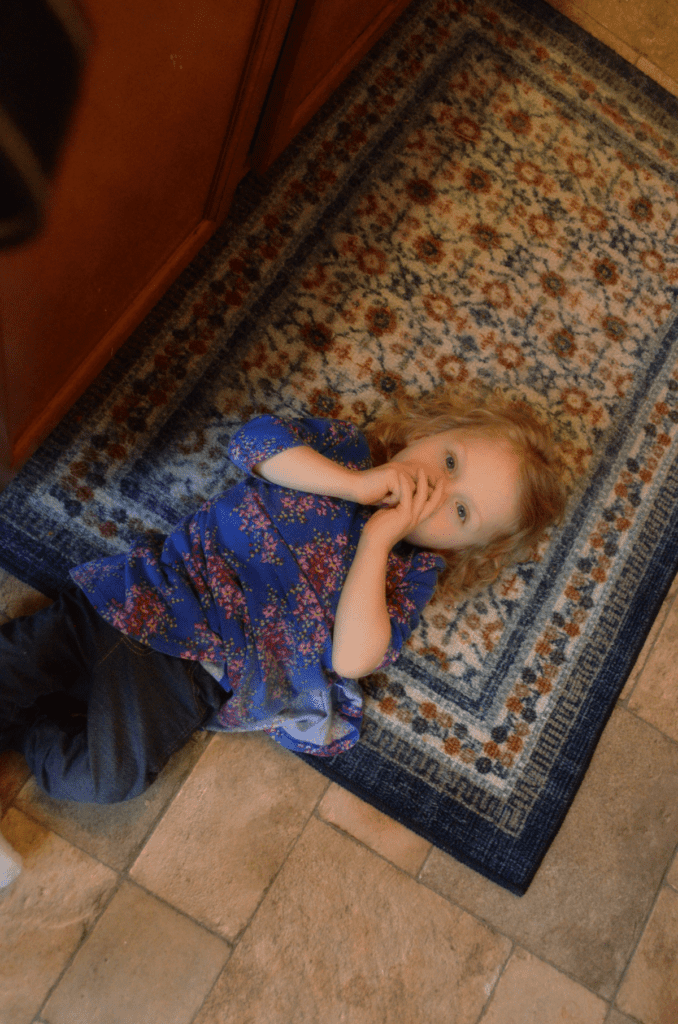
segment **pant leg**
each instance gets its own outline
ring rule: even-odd
[[[90,657],[87,640],[80,635],[78,625],[78,588],[72,587],[62,593],[53,604],[31,615],[14,619],[0,626],[0,751],[9,748],[20,750],[21,736],[37,715],[39,701],[52,698],[58,694],[82,699],[86,691],[85,671]]]
[[[26,623],[16,628],[9,687],[15,699],[21,698],[18,650],[25,649],[29,639],[42,641],[30,664],[30,696],[23,694],[23,701],[58,689],[87,701],[86,727],[76,731],[42,714],[26,728],[20,748],[41,787],[54,798],[110,804],[138,796],[152,783],[169,759],[226,699],[223,689],[196,663],[162,654],[121,634],[98,615],[78,587],[62,595],[60,612],[55,611],[48,621]]]

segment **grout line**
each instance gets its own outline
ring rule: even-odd
[[[621,713],[626,713],[632,716],[659,735],[674,746],[678,744],[678,739],[665,733],[656,725],[642,717],[638,712],[627,707],[625,701],[623,704],[619,703],[615,709]]]
[[[69,837],[62,835],[58,829],[42,821],[27,807],[18,807],[15,802],[30,779],[21,787],[7,808],[11,807],[48,832],[56,836],[95,862],[117,875],[117,880],[112,887],[109,896],[101,902],[99,911],[92,921],[85,927],[82,935],[57,977],[49,989],[38,1011],[38,1019],[52,995],[61,983],[71,966],[125,882],[136,886],[192,922],[210,935],[220,939],[231,951],[225,962],[227,963],[233,948],[232,943],[221,935],[212,931],[201,922],[169,903],[157,894],[152,892],[131,877],[129,873],[141,851],[180,791],[205,751],[203,751],[182,783],[151,825],[144,837],[134,849],[125,868],[121,869],[113,867]],[[35,1024],[43,1024],[36,1018]]]
[[[101,901],[101,910],[89,926],[85,927],[82,935],[54,982],[49,989],[37,1013],[37,1017],[40,1017],[48,1001],[59,986],[70,969],[75,959],[99,923],[104,914],[119,891],[124,880],[119,872],[117,881],[112,887],[109,897]]]
[[[221,941],[229,949],[229,955],[226,959],[225,963],[227,963],[235,948],[234,940],[228,939],[222,934],[212,928],[207,924],[171,902],[165,897],[154,891],[139,881],[126,875],[121,877],[121,881],[137,888],[172,911],[190,922],[208,935]]]
[[[204,745],[203,749],[178,787],[150,825],[148,829],[131,854],[125,872],[128,876],[140,854],[156,831],[164,817],[188,782],[195,769],[206,754],[213,741],[211,738]],[[192,739],[198,732],[192,734],[187,743],[192,743]],[[217,736],[216,732],[212,736]]]
[[[329,828],[338,834],[348,839],[371,854],[388,864],[416,884],[419,884],[418,874],[423,870],[423,864],[416,875],[412,873],[400,865],[389,859],[388,856],[376,850],[365,841],[359,838],[339,825],[324,818],[318,814],[313,815],[319,823]],[[431,851],[429,850],[425,859],[427,859]],[[426,887],[435,892],[431,887]]]
[[[320,822],[387,863],[406,877],[421,885],[457,909],[473,918],[493,933],[506,939],[511,945],[510,951],[479,1017],[474,1024],[480,1024],[498,987],[499,982],[516,950],[522,948],[536,959],[552,968],[612,1008],[611,1000],[572,975],[565,969],[541,955],[514,936],[508,934],[495,924],[467,907],[462,905],[419,878],[413,876],[407,871],[367,845],[361,840],[325,819],[319,818]],[[433,851],[433,846],[427,855],[426,861]],[[422,865],[419,874],[424,870]]]
[[[492,1003],[501,981],[518,947],[518,943],[513,939],[507,958],[499,971],[495,982],[492,986],[484,1005],[481,1010],[475,1024],[480,1024],[485,1017]]]
[[[422,876],[432,856],[434,851],[437,848],[432,843],[429,849],[415,878],[416,881],[421,884],[425,884],[423,881]]]
[[[612,1018],[612,1013],[623,1013],[612,1003],[606,1016],[604,1024],[611,1024]],[[642,1024],[644,1023],[637,1018],[624,1013],[625,1020],[627,1020],[629,1024]]]
[[[678,597],[678,590],[675,579],[651,628],[657,627],[654,636],[641,666],[638,660],[629,676],[629,681],[633,675],[634,680],[627,694],[618,700],[618,704],[628,709],[628,705],[637,687],[641,677],[661,637],[668,618]],[[629,684],[627,679],[624,689]]]
[[[648,911],[639,930],[638,937],[632,948],[611,999],[611,1006],[616,1007],[617,998],[627,976],[630,967],[638,950],[640,944],[647,931],[648,926],[656,908],[660,896],[665,887],[675,891],[665,881],[666,876],[672,865],[673,861],[672,857],[658,886]],[[678,846],[674,850],[674,858],[676,854]],[[625,1011],[619,1010],[620,1014]]]
[[[84,847],[73,837],[63,834],[59,827],[60,821],[47,823],[39,817],[39,808],[35,811],[31,805],[20,807],[17,803],[25,787],[34,779],[33,774],[26,780],[16,793],[5,809],[4,814],[11,808],[24,815],[34,822],[40,827],[52,833],[96,862],[122,876],[129,877],[129,873],[139,855],[157,828],[160,822],[188,780],[192,772],[203,756],[209,744],[206,744],[205,748],[175,792],[149,825],[147,831],[131,850],[126,866],[122,868],[115,867],[105,861],[101,857]],[[97,805],[102,807],[112,805]]]
[[[227,940],[232,949],[230,955],[217,975],[191,1020],[188,1024],[193,1024],[201,1012],[228,963],[245,936],[279,875],[283,869],[301,837],[306,830],[312,818],[317,818],[317,808],[324,797],[331,784],[330,780],[327,780],[327,784],[319,796],[293,842],[291,843],[283,860],[269,883],[262,892],[261,896],[248,920],[234,940]]]
[[[307,829],[312,818],[316,817],[316,811],[318,806],[331,784],[330,780],[327,780],[327,784],[311,809],[302,826],[300,827],[296,836],[290,844],[284,857],[279,867],[270,880],[268,884],[262,892],[261,896],[247,922],[237,935],[233,942],[234,950],[239,945],[254,919],[272,887],[285,866],[290,856],[298,844],[302,836]]]
[[[565,968],[552,961],[530,946],[528,942],[506,933],[502,928],[487,919],[477,912],[469,909],[438,890],[423,880],[421,884],[463,912],[468,914],[495,933],[500,935],[518,947],[523,949],[541,962],[552,968],[602,1001],[612,1005],[611,998],[601,994],[585,982],[573,975]]]

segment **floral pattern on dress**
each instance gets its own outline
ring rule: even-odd
[[[167,654],[224,665],[225,702],[206,727],[230,731],[263,729],[290,749],[330,756],[347,749],[358,740],[362,715],[362,693],[357,681],[339,678],[332,668],[332,633],[338,600],[369,510],[352,502],[282,488],[250,473],[246,479],[203,505],[194,515],[183,520],[167,538],[155,534],[136,543],[129,552],[81,565],[71,573],[103,617],[122,632]],[[236,432],[230,449],[234,461],[247,472],[264,459],[302,443],[351,468],[370,466],[366,439],[352,424],[320,419],[287,422],[272,416],[261,416]],[[387,572],[387,602],[393,634],[384,663],[393,663],[432,594],[443,562],[439,557],[403,546],[390,554]]]

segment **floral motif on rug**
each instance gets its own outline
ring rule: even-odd
[[[237,477],[224,453],[235,426],[257,412],[346,417],[365,427],[394,396],[477,380],[507,388],[549,414],[575,483],[566,525],[541,545],[535,560],[506,571],[491,589],[453,609],[435,599],[395,669],[368,677],[364,734],[356,750],[317,767],[515,893],[525,891],[576,790],[598,737],[675,568],[676,448],[678,397],[675,300],[678,293],[678,163],[675,106],[660,104],[638,74],[623,74],[619,58],[588,54],[581,32],[541,5],[430,0],[414,5],[263,182],[241,189],[241,206],[3,496],[0,512],[22,555],[7,556],[7,566],[43,589],[58,585],[69,564],[123,549],[143,530],[165,529]]]

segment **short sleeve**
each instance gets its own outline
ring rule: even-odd
[[[291,448],[303,446],[310,447],[334,461],[366,468],[370,465],[369,450],[365,438],[353,424],[339,420],[307,418],[303,419],[287,420],[271,415],[263,415],[248,422],[235,433],[229,445],[228,454],[235,465],[246,472],[250,472],[255,464]]]
[[[445,567],[445,562],[441,557],[430,552],[418,551],[405,557],[391,553],[387,570],[386,587],[386,604],[391,623],[391,641],[379,669],[394,663],[400,655],[403,645],[418,624],[421,613],[433,596],[440,573]]]

